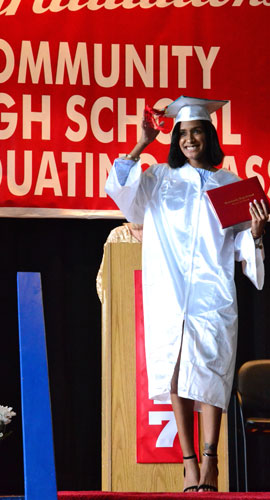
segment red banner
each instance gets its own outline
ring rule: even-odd
[[[60,216],[99,217],[120,215],[116,207],[104,192],[104,184],[114,158],[131,150],[139,135],[141,118],[145,104],[161,108],[182,94],[231,101],[213,118],[226,155],[223,165],[245,178],[256,174],[269,195],[270,151],[268,135],[269,96],[270,84],[266,71],[269,66],[268,29],[269,0],[0,0],[0,7],[0,195],[0,214],[7,216]],[[142,156],[144,164],[166,161],[170,139],[170,133],[161,133]]]
[[[176,463],[183,462],[183,456],[178,437],[176,423],[172,407],[170,403],[166,404],[155,401],[149,399],[148,392],[148,384],[146,368],[144,332],[143,307],[142,294],[142,272],[138,270],[134,272],[135,292],[135,310],[136,332],[136,394],[137,420],[137,463]],[[198,413],[194,411],[194,449],[199,459]]]

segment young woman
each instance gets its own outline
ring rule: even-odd
[[[113,198],[128,220],[144,225],[143,252],[143,287],[145,326],[145,341],[150,398],[165,401],[171,398],[184,458],[185,473],[184,491],[217,491],[217,450],[222,410],[226,410],[229,402],[234,371],[237,339],[237,308],[234,278],[234,260],[242,261],[243,271],[259,290],[263,287],[264,271],[262,248],[262,237],[268,216],[264,202],[256,201],[250,205],[251,223],[222,229],[209,201],[206,191],[241,180],[228,170],[216,169],[223,157],[216,132],[211,122],[210,113],[225,103],[191,98],[180,98],[171,143],[168,164],[153,165],[142,174],[139,156],[148,144],[154,140],[159,132],[144,119],[141,138],[128,157],[116,160],[106,183],[106,191]],[[194,452],[193,435],[193,408],[202,410],[204,439],[205,445],[200,469]]]

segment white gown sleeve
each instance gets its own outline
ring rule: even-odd
[[[250,279],[257,289],[262,290],[264,283],[264,250],[259,248],[255,248],[255,243],[251,233],[250,229],[238,232],[235,238],[235,259],[240,262],[242,262],[242,270],[245,275]]]
[[[105,187],[106,193],[113,199],[128,221],[140,224],[143,224],[145,206],[151,195],[152,190],[155,183],[154,176],[151,171],[151,166],[144,174],[141,169],[140,161],[136,162],[129,160],[119,158],[114,161],[113,166],[109,174]]]

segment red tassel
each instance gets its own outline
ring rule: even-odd
[[[154,129],[162,131],[164,130],[164,122],[161,122],[163,116],[165,111],[163,110],[158,110],[149,106],[150,105],[146,105],[145,107],[144,114],[144,118]]]

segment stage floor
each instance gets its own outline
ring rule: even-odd
[[[197,499],[197,493],[150,493],[114,492],[92,491],[75,491],[73,492],[58,492],[58,500],[108,500],[112,498],[122,500],[156,500],[189,499]],[[220,492],[221,493],[203,493],[203,499],[206,500],[270,500],[270,492],[241,492],[237,493],[233,492],[224,493]],[[25,500],[24,497],[12,496],[1,496],[0,500]]]

